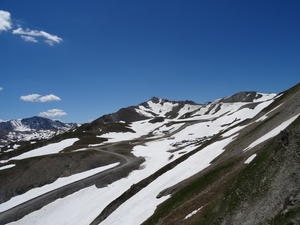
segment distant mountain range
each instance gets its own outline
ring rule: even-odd
[[[39,117],[1,122],[0,129],[2,147],[0,153],[0,224],[6,224],[14,221],[18,224],[126,224],[139,225],[162,224],[166,225],[181,224],[231,224],[235,225],[270,224],[300,224],[300,83],[281,93],[269,94],[252,91],[239,93],[202,104],[191,101],[172,101],[156,97],[135,106],[130,106],[109,114],[102,115],[92,122],[80,125],[68,124]]]
[[[64,123],[60,121],[37,116],[33,116],[35,117],[14,120],[14,119],[8,120],[10,121],[0,122],[0,147],[10,143],[10,142],[25,141],[33,140],[48,139],[56,135],[64,132],[70,129],[77,127],[77,124],[73,123]]]

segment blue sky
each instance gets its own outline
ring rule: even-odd
[[[271,0],[218,1],[198,0],[165,1],[157,0],[110,0],[104,1],[84,0],[45,1],[35,0],[0,0],[0,78],[0,119],[4,120],[24,118],[39,115],[68,122],[88,122],[105,114],[114,112],[123,107],[135,105],[148,100],[154,96],[174,100],[192,100],[198,103],[204,103],[242,91],[256,91],[268,93],[277,93],[285,90],[299,82],[300,60],[300,1],[292,0],[283,1]]]

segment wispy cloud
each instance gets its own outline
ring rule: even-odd
[[[29,36],[21,35],[21,39],[22,37],[25,41],[30,42],[38,42],[36,38],[34,37]]]
[[[4,90],[2,89],[4,88],[0,87],[0,91]]]
[[[67,113],[60,109],[53,109],[49,110],[45,112],[41,112],[40,111],[39,116],[44,117],[57,117],[66,116],[67,114]]]
[[[19,35],[24,41],[36,43],[40,41],[38,40],[43,40],[43,41],[51,46],[61,43],[63,40],[62,38],[44,31],[42,30],[32,30],[28,28],[24,30],[19,24],[17,29],[12,30],[12,34]],[[13,29],[13,24],[11,19],[11,15],[10,13],[6,11],[0,10],[0,33],[3,31],[7,31]]]
[[[28,94],[30,95],[21,96],[20,99],[27,102],[44,102],[59,101],[61,100],[58,96],[51,94],[43,96],[42,96],[39,94]]]
[[[6,31],[11,29],[12,28],[12,24],[10,16],[10,13],[6,11],[0,10],[0,34],[2,31]]]
[[[13,34],[17,34],[22,36],[21,37],[26,41],[37,42],[39,41],[35,38],[38,37],[42,37],[46,40],[43,41],[52,46],[56,43],[60,43],[63,39],[55,35],[50,34],[44,31],[35,30],[25,29],[24,31],[24,29],[20,27],[12,31]]]

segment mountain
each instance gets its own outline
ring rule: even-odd
[[[51,120],[47,118],[36,116],[33,117],[15,120],[11,120],[3,122],[0,122],[0,148],[12,142],[25,141],[45,139],[48,139],[53,136],[61,133],[73,128],[77,127],[77,124],[73,123],[64,123],[60,121],[55,120]]]
[[[171,101],[155,97],[136,106],[131,106],[110,114],[104,115],[93,121],[76,128],[54,136],[38,146],[21,145],[15,150],[0,153],[0,224],[9,224],[13,221],[17,224],[182,224],[299,224],[300,218],[300,96],[300,83],[291,88],[278,94],[268,94],[251,91],[243,92],[202,104],[189,101]]]
[[[241,92],[226,98],[219,99],[214,102],[205,104],[198,104],[192,101],[171,101],[164,99],[154,97],[149,100],[138,105],[120,109],[119,111],[110,114],[104,115],[84,127],[86,131],[93,131],[99,134],[102,134],[111,131],[109,128],[110,124],[123,123],[124,127],[130,123],[148,119],[154,119],[149,122],[162,121],[166,119],[186,119],[201,115],[209,115],[218,114],[218,111],[227,110],[231,110],[232,104],[229,103],[254,102],[265,101],[273,98],[276,94],[266,94],[254,92]],[[240,105],[236,103],[236,107],[240,107]]]

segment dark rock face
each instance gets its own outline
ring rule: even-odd
[[[63,128],[67,128],[71,126],[74,126],[74,124],[70,124],[64,123],[56,120],[52,120],[45,118],[36,116],[34,117],[23,119],[21,120],[22,124],[23,124],[29,127],[30,129],[41,130],[41,129],[46,130],[56,129]]]
[[[3,130],[8,131],[13,129],[13,127],[11,123],[7,122],[1,122],[0,125],[0,130]]]
[[[223,98],[219,101],[225,103],[242,102],[252,102],[256,99],[258,99],[263,96],[262,95],[257,93],[258,92],[251,91],[249,92],[240,92],[231,96],[226,98]]]
[[[5,130],[9,132],[14,130],[16,126],[14,126],[14,123],[17,123],[21,125],[25,126],[29,129],[38,130],[50,130],[64,128],[69,128],[74,127],[77,125],[73,123],[64,123],[56,120],[52,120],[42,117],[34,116],[34,117],[22,119],[21,121],[17,120],[10,120],[5,122],[1,122],[0,125],[0,129]]]

